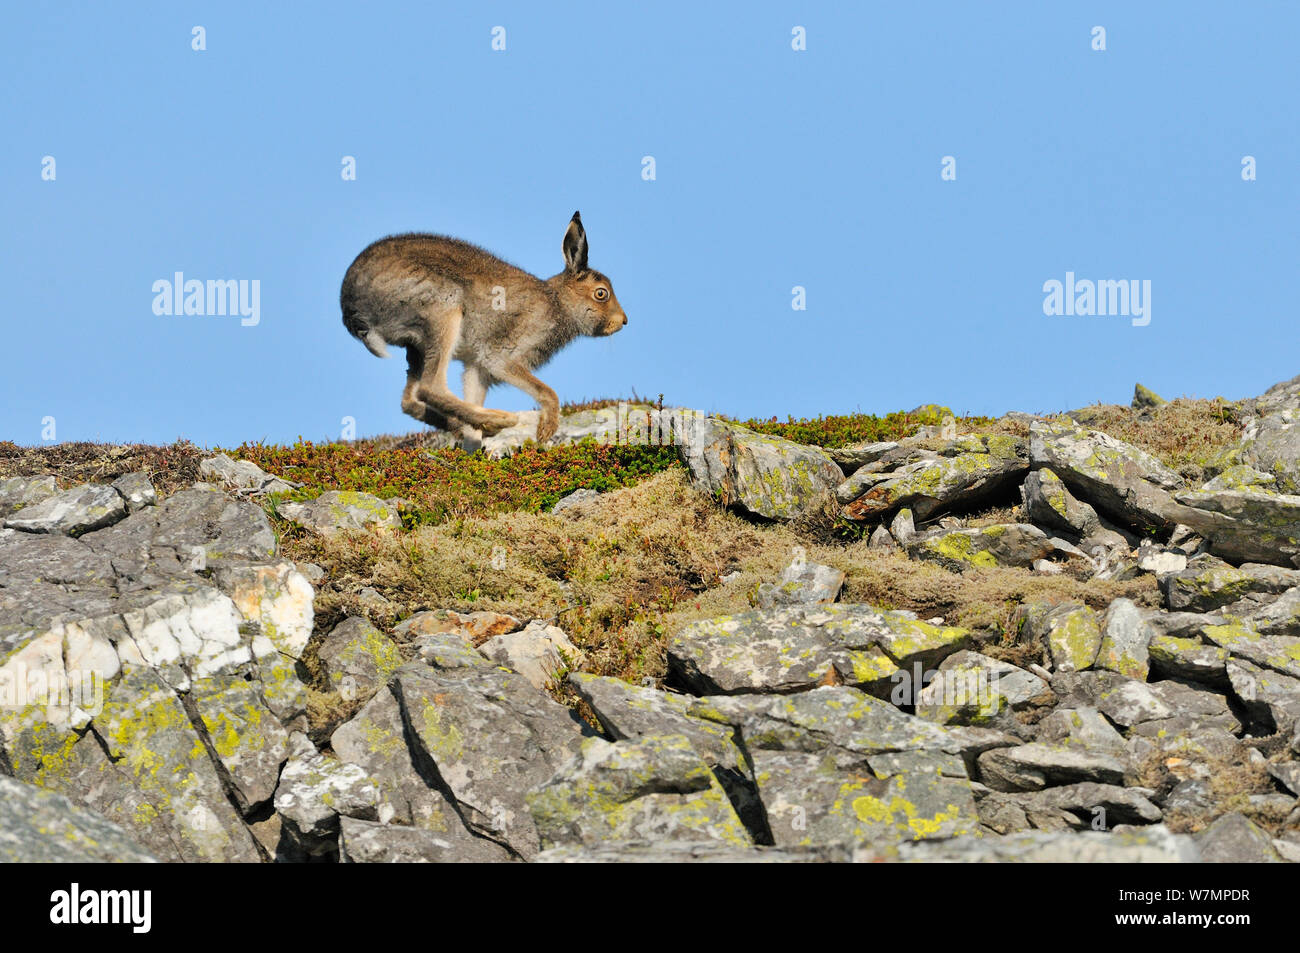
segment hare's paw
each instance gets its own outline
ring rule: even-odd
[[[558,417],[543,413],[539,420],[536,435],[536,442],[543,443],[550,439],[555,434],[558,429]]]
[[[502,430],[515,426],[519,423],[518,415],[512,412],[493,410],[484,410],[481,424],[479,428],[486,436],[494,435]]]

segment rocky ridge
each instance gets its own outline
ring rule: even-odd
[[[452,861],[1298,861],[1300,844],[1300,377],[1251,400],[1240,439],[1195,483],[1146,452],[1089,426],[1088,414],[1026,419],[1028,438],[937,429],[903,440],[825,451],[677,409],[645,408],[643,435],[670,434],[698,490],[757,520],[798,521],[830,508],[884,546],[963,574],[994,567],[1107,579],[1155,577],[1163,603],[1156,609],[1118,598],[1102,611],[1082,604],[1025,603],[1018,612],[1022,656],[1007,657],[982,633],[902,610],[840,601],[844,571],[799,559],[755,593],[752,610],[690,624],[670,636],[666,683],[638,685],[582,672],[582,652],[553,621],[436,609],[415,614],[387,633],[358,616],[317,632],[312,568],[286,559],[260,500],[294,485],[229,457],[204,461],[204,481],[160,500],[145,473],[60,490],[47,474],[0,479],[0,776],[0,852],[10,859]],[[363,493],[339,491],[277,510],[308,534],[400,533],[397,507]],[[307,712],[312,675],[301,662],[310,641],[325,670],[322,677],[356,708],[327,738],[312,737]],[[604,435],[621,424],[605,411],[565,417],[557,442]],[[970,524],[961,515],[1012,499],[1014,521]],[[489,453],[509,453],[528,433],[495,436]],[[565,707],[547,690],[560,681],[582,706]],[[1257,781],[1246,794],[1224,789],[1243,775]]]

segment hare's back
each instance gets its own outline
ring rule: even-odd
[[[475,280],[504,278],[525,273],[477,245],[452,237],[432,234],[412,233],[384,238],[372,244],[358,256],[350,271],[363,270],[373,275],[377,272],[414,273],[433,273],[461,283]]]

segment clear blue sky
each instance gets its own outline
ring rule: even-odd
[[[350,260],[372,239],[409,229],[461,235],[544,277],[561,270],[561,234],[574,208],[583,211],[594,265],[610,275],[631,325],[609,340],[579,340],[540,373],[564,399],[663,392],[670,402],[742,416],[892,411],[935,400],[969,413],[1062,409],[1095,401],[1126,402],[1137,379],[1165,395],[1247,397],[1300,372],[1296,311],[1300,295],[1300,112],[1297,107],[1298,3],[963,3],[748,3],[728,13],[704,3],[396,3],[77,3],[9,5],[0,44],[4,87],[0,254],[5,282],[0,438],[39,444],[44,416],[55,417],[58,439],[169,441],[182,435],[202,444],[330,438],[350,416],[361,435],[417,429],[398,407],[405,361],[375,359],[341,327],[337,289]],[[260,280],[260,324],[244,328],[237,317],[155,316],[152,283],[179,271],[191,278]],[[1077,277],[1152,281],[1151,324],[1138,328],[1122,317],[1045,317],[1043,282]],[[501,387],[488,405],[525,410],[527,396]],[[1241,180],[1244,155],[1257,158],[1257,181]],[[806,27],[807,51],[791,50],[793,26]],[[806,287],[807,311],[791,310],[793,286]],[[357,180],[341,179],[342,156],[356,157]],[[1093,26],[1106,27],[1106,52],[1091,50]],[[956,157],[957,180],[940,179],[944,155]],[[206,28],[206,51],[191,50],[193,26]],[[644,155],[655,156],[657,180],[641,179]],[[506,27],[506,51],[490,49],[496,25]],[[41,179],[44,156],[55,157],[56,180]]]

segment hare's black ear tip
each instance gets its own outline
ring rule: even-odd
[[[571,221],[574,222],[581,223],[580,211],[575,211],[572,217]]]

